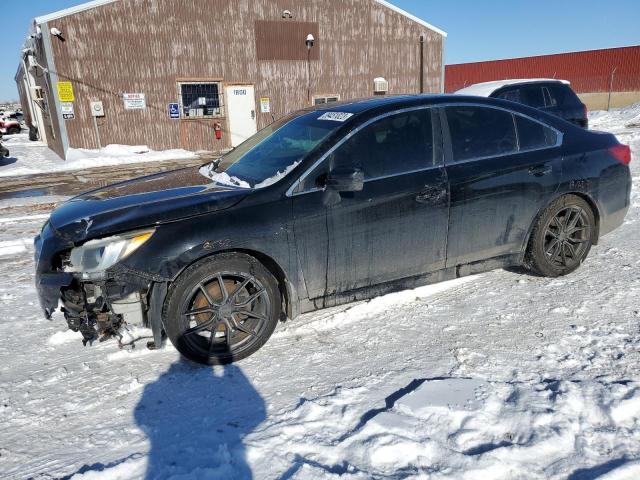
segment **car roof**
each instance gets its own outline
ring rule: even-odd
[[[374,97],[337,102],[310,107],[295,112],[292,116],[299,116],[314,112],[336,112],[351,113],[355,116],[378,114],[405,108],[410,108],[418,106],[438,106],[439,104],[472,102],[473,103],[505,106],[503,101],[498,99],[488,97],[480,98],[475,96],[451,94],[414,94],[412,95],[398,95]],[[519,105],[514,105],[509,102],[508,106],[515,109],[522,107]]]
[[[571,84],[568,80],[540,78],[536,78],[534,79],[509,79],[479,83],[468,86],[455,92],[455,94],[487,97],[489,96],[499,89],[508,86],[514,86],[541,83],[555,83],[569,85]]]

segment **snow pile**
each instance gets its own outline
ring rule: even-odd
[[[617,135],[621,133],[629,133],[628,129],[640,128],[640,102],[622,109],[609,111],[594,111],[589,113],[589,125],[590,129],[607,131]]]
[[[181,360],[175,349],[145,350],[147,330],[134,331],[138,343],[119,350],[115,341],[84,348],[75,333],[60,333],[65,322],[59,313],[48,323],[35,301],[31,237],[39,231],[43,218],[21,212],[0,223],[0,242],[21,251],[0,257],[0,449],[0,478],[148,479],[323,479],[419,478],[461,480],[564,479],[637,480],[640,476],[640,255],[640,127],[628,126],[639,112],[635,106],[625,110],[591,114],[592,126],[616,132],[632,149],[633,203],[623,226],[601,239],[581,268],[567,277],[552,279],[532,276],[520,270],[496,271],[309,314],[281,325],[263,349],[236,365],[206,369]]]
[[[75,170],[96,167],[113,166],[125,164],[171,160],[197,158],[197,154],[181,149],[158,151],[151,150],[146,146],[109,145],[100,149],[78,149],[70,148],[67,153],[67,161],[62,160],[42,142],[29,142],[27,133],[8,137],[3,141],[10,152],[11,156],[0,163],[0,177]],[[11,159],[15,159],[14,163],[10,163]]]

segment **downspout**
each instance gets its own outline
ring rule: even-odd
[[[445,72],[446,68],[445,63],[445,46],[446,36],[441,36],[442,41],[441,60],[441,93],[444,94],[445,92]]]
[[[421,34],[420,39],[420,67],[419,86],[419,90],[420,94],[424,94],[424,50],[425,36]]]
[[[66,127],[66,123],[62,116],[61,103],[55,90],[58,82],[58,76],[55,63],[51,41],[51,34],[48,26],[48,22],[45,22],[40,25],[41,29],[45,56],[50,79],[49,86],[50,92],[54,99],[55,109],[55,113],[58,120],[60,139],[62,144],[63,156],[65,160],[69,147],[68,135]]]

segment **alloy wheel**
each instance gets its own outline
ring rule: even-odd
[[[187,328],[182,334],[183,340],[207,356],[218,354],[234,354],[248,348],[259,339],[267,326],[270,309],[270,299],[266,289],[254,276],[235,272],[219,272],[197,284],[187,296],[181,311],[187,322]]]
[[[582,261],[589,247],[591,236],[591,227],[585,210],[579,206],[574,205],[562,209],[550,220],[545,229],[543,248],[547,259],[554,267],[565,268],[574,266]]]

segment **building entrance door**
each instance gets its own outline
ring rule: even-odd
[[[227,112],[232,146],[235,147],[243,142],[257,132],[256,108],[255,99],[255,90],[253,85],[229,85],[225,87],[225,94],[227,105]]]

